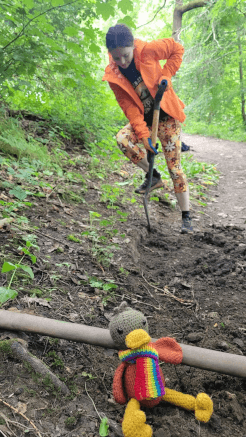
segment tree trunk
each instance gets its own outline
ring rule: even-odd
[[[240,36],[238,31],[237,42],[238,40],[239,58],[239,74],[240,80],[241,98],[241,108],[243,121],[245,128],[246,126],[246,122],[245,103],[244,82],[243,71],[243,59],[241,41]]]
[[[203,7],[207,5],[208,1],[206,0],[199,0],[201,1],[196,0],[192,1],[187,4],[183,5],[183,0],[176,0],[176,3],[173,15],[173,26],[172,37],[173,37],[175,41],[179,42],[180,40],[180,35],[182,27],[182,17],[184,13],[196,8]]]

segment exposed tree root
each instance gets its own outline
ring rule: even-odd
[[[48,379],[49,383],[53,384],[55,388],[59,390],[62,394],[67,395],[70,393],[68,387],[53,373],[51,371],[43,362],[36,357],[31,354],[26,348],[26,343],[24,340],[15,338],[15,339],[0,341],[0,352],[2,348],[2,350],[7,353],[24,362],[28,363],[35,372],[42,375],[42,377]]]

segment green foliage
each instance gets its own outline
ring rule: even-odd
[[[82,241],[80,239],[71,234],[67,236],[67,239],[70,241],[77,242],[75,243],[79,243]]]
[[[7,155],[9,154],[15,156],[19,159],[22,157],[27,157],[31,159],[47,162],[48,157],[47,150],[45,146],[40,144],[32,138],[29,138],[29,141],[26,140],[24,131],[20,127],[19,122],[15,119],[0,117],[0,129],[1,133],[0,138],[0,150]]]
[[[34,276],[32,269],[28,266],[20,264],[13,264],[10,262],[4,262],[1,272],[4,273],[6,273],[13,270],[16,271],[17,269],[21,269],[28,273],[31,278],[32,278],[33,280]]]
[[[26,247],[19,247],[18,250],[20,250],[23,255],[20,262],[18,263],[13,263],[9,261],[6,261],[3,263],[1,273],[7,273],[12,271],[13,273],[12,274],[7,289],[6,287],[0,287],[0,305],[10,299],[14,299],[18,294],[18,292],[10,288],[17,270],[22,270],[26,273],[32,278],[30,279],[34,279],[34,275],[32,269],[27,265],[21,263],[21,262],[26,254],[27,255],[31,258],[32,263],[36,263],[36,257],[30,252],[28,248],[35,247],[33,248],[39,249],[38,246],[27,240],[26,243]]]
[[[46,356],[47,357],[52,359],[52,362],[48,365],[55,367],[64,369],[64,364],[63,360],[59,357],[55,351],[51,351],[47,353]]]
[[[105,47],[105,34],[100,30],[101,24],[101,19],[106,20],[118,13],[126,13],[132,9],[132,1],[123,2],[114,0],[105,1],[81,0],[74,2],[53,1],[33,2],[30,8],[31,0],[15,0],[7,7],[1,6],[2,27],[0,33],[0,87],[2,98],[12,107],[18,109],[24,109],[40,114],[50,122],[51,128],[55,129],[59,136],[69,139],[72,135],[79,144],[89,143],[97,139],[103,139],[107,136],[112,141],[110,134],[114,129],[111,123],[115,124],[115,112],[122,119],[122,114],[119,109],[115,110],[115,103],[112,95],[100,81],[103,74],[102,59],[102,46]],[[19,152],[18,140],[16,144],[11,136],[1,134],[1,139],[8,148],[9,144]],[[34,141],[34,149],[39,149]],[[21,147],[22,152],[26,147]]]
[[[186,104],[187,119],[183,130],[190,133],[197,133],[226,139],[233,139],[237,141],[246,141],[246,125],[242,118],[245,113],[242,106],[246,91],[245,84],[246,59],[245,54],[246,47],[245,32],[245,4],[239,0],[221,0],[207,5],[203,10],[195,9],[185,14],[183,20],[182,42],[186,48],[184,60],[175,83],[179,96]]]
[[[89,283],[91,287],[101,289],[105,291],[112,291],[112,290],[117,288],[117,285],[112,282],[107,282],[105,283],[104,281],[100,280],[95,277],[91,277],[90,279],[89,277]]]
[[[99,431],[99,435],[102,437],[107,437],[108,435],[108,430],[109,428],[108,423],[108,419],[107,417],[103,417],[101,420]]]
[[[16,291],[9,288],[4,287],[0,287],[0,307],[2,303],[4,303],[10,299],[14,299],[18,294]]]
[[[112,229],[114,222],[117,221],[119,216],[110,218],[111,220],[100,219],[101,216],[102,215],[94,211],[89,211],[90,216],[89,221],[89,226],[87,231],[83,231],[81,235],[87,238],[91,241],[91,251],[94,258],[101,264],[107,267],[109,267],[112,258],[114,254],[113,251],[118,249],[118,244],[111,242],[112,237],[118,233],[118,229]]]

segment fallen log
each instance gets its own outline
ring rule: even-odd
[[[11,312],[6,310],[0,310],[0,328],[17,331],[30,332],[73,341],[85,343],[106,348],[117,349],[110,335],[109,330],[101,328],[51,319],[27,314]],[[238,377],[246,377],[246,357],[234,354],[227,353],[201,348],[180,343],[183,351],[183,359],[182,364],[207,370]]]

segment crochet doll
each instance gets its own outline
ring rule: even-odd
[[[182,348],[174,339],[167,337],[158,339],[156,342],[152,342],[148,332],[148,326],[146,317],[140,312],[127,307],[126,302],[122,302],[121,306],[115,309],[115,314],[110,322],[109,327],[111,336],[115,344],[120,348],[119,355],[121,362],[115,373],[113,383],[113,394],[116,401],[120,404],[127,404],[122,424],[123,433],[125,437],[150,437],[153,435],[152,428],[146,422],[146,414],[139,409],[141,405],[149,407],[153,407],[161,401],[166,401],[189,410],[194,410],[196,419],[203,422],[208,422],[213,412],[213,403],[207,394],[203,393],[198,394],[196,398],[190,395],[184,394],[165,387],[165,382],[163,374],[159,364],[159,360],[169,363],[178,364],[182,362]]]

